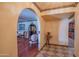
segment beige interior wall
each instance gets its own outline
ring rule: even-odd
[[[30,8],[34,10],[37,14],[39,17],[40,22],[41,26],[41,30],[40,28],[41,32],[41,36],[40,45],[40,49],[44,44],[44,26],[45,28],[44,24],[44,20],[40,17],[40,13],[38,9],[31,3],[0,3],[0,21],[1,19],[0,24],[0,56],[17,56],[18,51],[17,50],[17,36],[16,38],[17,24],[18,18],[21,12],[24,8]]]
[[[51,32],[52,38],[50,40],[50,44],[58,44],[59,42],[58,41],[58,37],[59,31],[58,33],[59,29],[59,21],[61,20],[57,19],[59,20],[55,19],[53,20],[52,18],[52,21],[46,21],[45,28],[45,32],[48,33],[46,32]]]
[[[77,12],[76,10],[75,17],[75,55],[79,57],[79,10]],[[79,8],[79,4],[76,6]]]

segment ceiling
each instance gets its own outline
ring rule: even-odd
[[[42,16],[45,21],[56,21],[60,19],[56,17],[54,17],[51,15],[45,15],[47,16]]]
[[[56,21],[60,20],[64,18],[70,18],[71,17],[72,18],[74,13],[65,13],[61,14],[49,15],[42,16],[45,20],[46,21]]]
[[[52,10],[61,8],[74,7],[77,5],[77,2],[36,2],[34,3],[35,5],[41,12],[44,11]],[[57,21],[55,20],[59,21],[57,20],[64,18],[69,18],[73,17],[73,14],[75,13],[62,13],[64,14],[60,14],[48,15],[41,16],[43,17],[45,21]]]
[[[21,13],[19,17],[19,22],[23,22],[30,21],[37,21],[37,17],[36,12],[35,14],[32,10],[28,9],[24,9]]]
[[[70,18],[68,17],[72,16],[73,13],[62,13],[64,14],[60,14],[50,15],[53,17],[60,18],[58,19],[66,18]]]
[[[78,3],[74,2],[36,2],[34,3],[37,8],[41,11],[44,11],[54,9],[62,8],[71,7],[76,7],[74,6]]]

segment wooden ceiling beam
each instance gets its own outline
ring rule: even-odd
[[[76,7],[78,3],[79,2],[75,2],[74,7]]]
[[[68,18],[70,19],[74,17],[74,13]]]
[[[70,7],[74,7],[79,3],[77,2],[76,2],[73,4],[66,6],[54,8],[51,8],[43,10],[38,6],[36,2],[33,2],[33,3],[40,11],[41,12],[49,10],[50,10],[54,9],[52,10],[57,9]]]
[[[54,9],[50,10],[49,10],[41,12],[41,16],[48,15],[58,14],[67,13],[75,12],[75,11],[79,9],[76,7],[69,7],[67,8],[63,8],[52,10]]]
[[[39,6],[34,2],[32,2],[39,10],[41,13],[41,10]]]

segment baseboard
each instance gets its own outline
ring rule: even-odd
[[[0,57],[10,57],[9,54],[0,54]]]
[[[50,45],[54,45],[58,46],[69,47],[67,45],[63,45],[57,44],[48,44]]]

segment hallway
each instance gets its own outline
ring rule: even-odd
[[[0,27],[0,56],[4,56],[17,57],[30,57],[35,56],[39,57],[40,55],[40,57],[44,56],[46,57],[53,56],[51,57],[56,56],[60,57],[60,56],[64,57],[68,57],[73,56],[74,53],[75,56],[79,56],[79,3],[73,2],[65,2],[65,3],[63,2],[59,3],[55,2],[49,3],[51,2],[42,3],[44,2],[39,3],[39,2],[32,3],[34,2],[30,2],[22,3],[24,2],[19,3],[19,2],[10,3],[6,2],[8,3],[0,3],[1,8],[0,11],[0,16],[1,14],[0,20],[1,18]],[[74,37],[74,41],[73,46],[74,44],[74,49],[67,47],[53,45],[53,44],[69,46],[68,44],[69,43],[71,47],[73,40],[71,43],[71,41],[68,37],[69,34],[71,35],[73,35],[69,33],[68,32],[69,25],[68,24],[70,20],[71,22],[72,18],[75,22]],[[51,44],[50,47],[46,47],[45,45],[44,49],[43,47],[46,42],[46,38],[47,39],[45,36],[49,31],[52,38],[48,39],[50,44]],[[34,40],[35,42],[36,43],[38,43],[38,48],[36,48],[36,44],[35,44],[34,44],[30,49],[28,41],[29,43],[30,41],[30,47],[32,44]],[[28,39],[20,38],[16,38],[19,36],[23,36],[21,37],[29,38],[29,42]],[[68,40],[70,40],[70,44],[69,41]],[[41,50],[42,47],[43,49]],[[70,31],[72,31],[71,29]],[[35,25],[37,26],[34,26]]]

